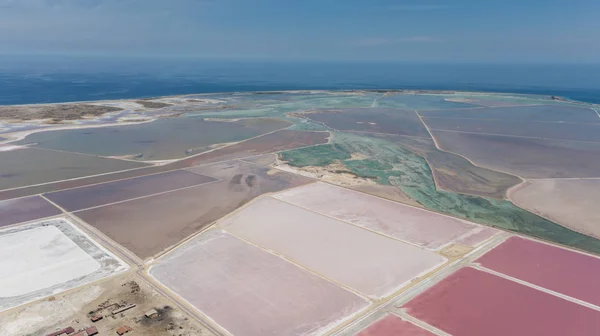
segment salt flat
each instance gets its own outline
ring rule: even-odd
[[[44,226],[0,236],[0,269],[11,271],[0,274],[0,297],[9,297],[21,295],[37,290],[49,287],[92,273],[101,267],[99,263],[90,256],[59,230],[53,226]]]
[[[8,228],[0,231],[0,292],[0,311],[67,290],[116,273],[122,272],[128,268],[126,264],[91,240],[88,236],[64,219],[54,219]]]
[[[530,180],[516,188],[509,196],[515,204],[527,210],[545,217],[571,229],[596,238],[600,238],[600,209],[597,204],[600,197],[600,179],[555,179],[551,180]]]
[[[305,335],[322,335],[328,330],[368,306],[368,301],[274,255],[219,230],[211,230],[195,238],[165,257],[149,271],[152,276],[175,292],[233,335],[260,336]]]
[[[281,254],[307,268],[356,290],[370,297],[379,298],[388,296],[417,277],[445,263],[446,259],[430,251],[318,214],[269,197],[265,197],[254,202],[240,211],[217,224],[229,231],[265,248]]]
[[[220,179],[220,181],[125,202],[77,212],[76,215],[137,255],[142,258],[148,258],[159,253],[232,211],[261,194],[276,191],[311,182],[307,179],[278,171],[272,172],[268,169],[237,161],[192,168],[194,172]]]
[[[274,197],[329,216],[415,244],[429,248],[436,249],[453,241],[459,239],[473,246],[495,234],[496,230],[476,225],[463,220],[437,214],[431,212],[357,192],[322,183],[317,183],[276,193]]]

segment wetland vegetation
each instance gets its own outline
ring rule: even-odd
[[[424,158],[405,148],[384,139],[370,138],[353,134],[335,132],[331,144],[293,150],[282,153],[280,158],[298,167],[314,165],[323,166],[340,162],[355,174],[362,177],[374,178],[379,184],[397,186],[407,195],[429,209],[438,212],[445,213],[479,223],[544,239],[596,253],[600,253],[600,241],[568,229],[520,208],[508,201],[460,194],[438,190],[434,181],[432,171]],[[357,153],[369,159],[349,161],[351,156]]]

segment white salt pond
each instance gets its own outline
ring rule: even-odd
[[[0,236],[0,269],[4,270],[0,276],[0,297],[11,297],[25,294],[37,290],[46,288],[87,275],[99,269],[101,265],[57,228],[53,226],[44,226]]]
[[[15,226],[0,230],[0,299],[0,312],[11,308],[74,288],[108,276],[122,272],[128,269],[128,265],[104,248],[66,219],[60,218]]]

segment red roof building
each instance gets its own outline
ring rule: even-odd
[[[91,326],[87,328],[86,327],[85,331],[87,334],[87,336],[93,336],[98,334],[97,328],[95,326]]]
[[[119,336],[123,335],[133,330],[131,327],[125,325],[120,327],[116,329],[116,331]]]

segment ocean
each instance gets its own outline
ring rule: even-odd
[[[164,58],[44,56],[6,56],[0,56],[0,105],[43,103],[152,97],[182,94],[244,91],[299,90],[401,89],[449,90],[554,95],[591,103],[600,103],[600,64],[436,64],[381,62],[264,61],[214,60],[179,58]]]

